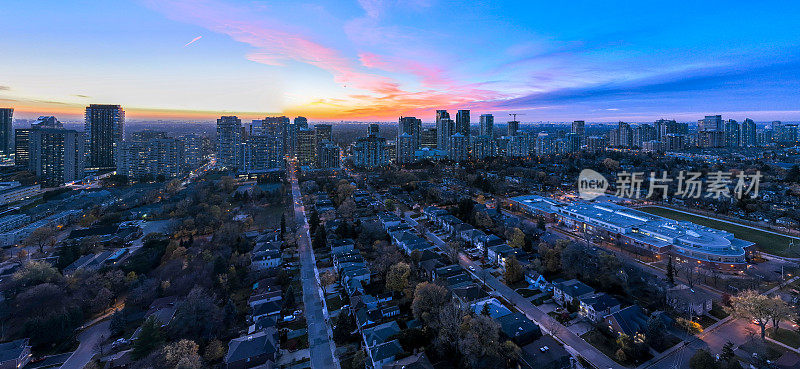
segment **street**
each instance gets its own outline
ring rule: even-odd
[[[512,303],[524,314],[540,326],[543,330],[559,339],[573,354],[581,356],[598,368],[624,368],[578,336],[534,305],[515,291],[507,286],[489,273],[484,273],[480,265],[470,260],[465,254],[459,253],[459,264],[467,268],[472,267],[476,270],[472,273],[478,280],[485,281],[486,285]],[[428,229],[425,229],[425,236],[443,251],[447,249],[446,243]],[[406,220],[411,219],[405,213]]]
[[[105,320],[96,324],[79,334],[78,339],[80,343],[78,348],[74,351],[67,361],[62,364],[61,369],[81,369],[90,361],[95,354],[95,349],[98,343],[100,343],[106,338],[110,336],[110,320]]]
[[[305,315],[307,322],[311,362],[312,368],[339,368],[339,362],[335,355],[335,345],[332,339],[332,331],[327,322],[328,316],[319,282],[314,253],[310,241],[309,227],[302,202],[298,181],[295,174],[295,163],[290,163],[289,168],[289,174],[292,188],[295,216],[295,221],[298,226],[297,235],[297,243],[300,254],[301,268],[301,279],[303,287],[303,300],[305,308]]]

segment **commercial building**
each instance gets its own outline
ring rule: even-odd
[[[480,117],[480,130],[479,135],[489,137],[490,140],[494,138],[494,118],[492,114],[482,114]]]
[[[140,136],[135,139],[124,141],[120,146],[117,162],[117,173],[132,178],[156,177],[161,176],[172,178],[179,176],[185,167],[184,150],[184,142],[178,139],[167,137],[165,132],[163,135]]]
[[[0,154],[5,155],[9,155],[13,153],[13,132],[12,130],[13,116],[14,108],[0,108]]]
[[[412,152],[420,147],[421,120],[414,117],[400,117],[398,123],[398,145],[400,145],[400,136],[406,134],[412,138],[410,143]]]
[[[243,168],[243,152],[242,148],[244,136],[244,131],[241,120],[235,116],[223,116],[217,120],[217,162],[220,167],[231,169]]]
[[[340,167],[340,149],[337,145],[330,141],[326,141],[319,144],[318,147],[316,162],[315,164],[317,168],[324,169],[331,169]]]
[[[388,164],[388,160],[387,143],[385,138],[374,136],[370,136],[366,137],[362,137],[356,140],[352,147],[352,157],[353,163],[356,167],[369,169],[382,166]]]
[[[676,221],[607,202],[592,202],[576,201],[567,203],[535,195],[527,195],[509,199],[510,206],[514,209],[532,216],[540,216],[553,220],[563,227],[578,235],[593,239],[598,244],[609,244],[619,248],[627,249],[639,255],[655,259],[662,259],[672,256],[676,262],[728,271],[738,271],[746,268],[748,258],[755,250],[755,243],[735,238],[732,233],[684,221]]]
[[[85,131],[87,142],[88,167],[95,169],[111,169],[116,168],[116,151],[123,140],[124,134],[124,111],[120,105],[105,105],[93,104],[85,108]]]
[[[297,135],[298,142],[297,147],[297,155],[298,161],[301,166],[308,166],[313,165],[316,153],[315,142],[315,130],[307,128],[299,128]]]
[[[22,186],[19,182],[13,181],[15,182],[0,182],[0,205],[5,205],[30,198],[37,195],[41,192],[41,186],[37,184],[28,186]]]
[[[30,153],[29,164],[29,169],[40,178],[41,182],[44,186],[57,186],[84,178],[85,160],[85,138],[82,132],[60,128],[38,128],[31,130],[29,138],[29,149]]]

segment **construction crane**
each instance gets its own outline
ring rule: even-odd
[[[518,116],[516,115],[527,115],[523,113],[508,113],[510,114],[508,115],[513,117],[513,121],[517,121],[516,117]]]

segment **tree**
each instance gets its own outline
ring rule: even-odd
[[[776,334],[778,333],[779,323],[783,320],[790,320],[795,319],[796,315],[791,307],[784,301],[776,296],[771,298],[768,304],[767,308]]]
[[[281,239],[283,239],[286,231],[286,219],[285,214],[283,214],[281,215],[280,228],[280,233]]]
[[[691,320],[680,317],[676,319],[676,324],[681,327],[685,329],[688,333],[693,334],[697,334],[702,333],[703,330],[700,324]]]
[[[408,286],[410,274],[411,270],[409,264],[402,262],[398,262],[390,267],[386,277],[386,287],[391,290],[397,292],[403,292]]]
[[[773,303],[770,298],[753,290],[745,290],[735,296],[731,297],[731,307],[727,309],[734,317],[746,319],[752,321],[761,328],[761,338],[765,340],[766,327],[773,315]]]
[[[111,335],[117,337],[115,336],[120,336],[124,333],[126,325],[126,320],[124,310],[119,309],[114,312],[111,318],[110,323],[110,327]]]
[[[319,215],[316,209],[312,209],[312,211],[310,215],[308,220],[309,228],[310,233],[312,234],[316,233],[317,227],[319,226],[320,220]]]
[[[223,317],[223,313],[213,297],[203,287],[194,287],[183,301],[178,304],[174,317],[170,325],[170,331],[174,336],[191,338],[199,341],[209,339],[215,337],[221,330]]]
[[[341,313],[338,316],[332,331],[333,338],[336,343],[340,345],[347,343],[353,337],[352,333],[356,327],[356,323],[353,316],[350,313],[349,309],[343,309]]]
[[[696,352],[691,358],[689,363],[690,369],[717,369],[718,366],[713,356],[707,351],[701,349]]]
[[[219,361],[225,356],[227,349],[226,344],[220,340],[216,339],[210,341],[206,347],[204,353],[203,357],[206,361],[210,363],[214,363]]]
[[[39,253],[43,253],[46,246],[54,246],[56,242],[56,232],[54,228],[50,226],[44,226],[35,229],[29,236],[25,239],[24,244],[28,246],[37,246]]]
[[[338,276],[336,272],[332,270],[327,270],[319,275],[320,281],[320,285],[323,290],[323,294],[327,294],[327,287],[333,284],[338,280]]]
[[[198,353],[199,347],[194,341],[183,339],[180,341],[167,345],[160,350],[159,357],[157,361],[160,367],[172,369],[198,369],[203,367],[201,358]]]
[[[314,234],[314,237],[312,241],[312,247],[315,249],[320,249],[326,247],[327,243],[327,236],[325,228],[323,225],[319,226]]]
[[[735,358],[734,348],[734,344],[730,341],[727,341],[723,347],[720,354],[719,360],[722,361],[729,361]]]
[[[482,211],[483,212],[477,212],[475,215],[475,224],[478,228],[487,229],[491,228],[495,225],[492,219],[487,213]]]
[[[25,264],[12,275],[12,280],[17,284],[21,286],[31,286],[42,283],[53,282],[60,279],[61,275],[57,270],[48,263],[37,261],[30,261]]]
[[[675,271],[672,258],[671,255],[668,259],[668,261],[666,269],[666,273],[667,279],[671,287],[675,285]]]
[[[164,339],[164,334],[161,323],[154,316],[150,316],[143,324],[141,327],[140,333],[133,343],[132,354],[134,358],[142,358],[148,354],[163,343]]]
[[[444,305],[449,301],[448,296],[448,291],[443,287],[427,282],[422,282],[416,286],[412,303],[412,311],[415,318],[420,320],[429,325],[433,323],[438,319],[438,315]]]
[[[665,342],[665,335],[666,327],[662,320],[656,317],[652,317],[648,320],[645,334],[646,340],[648,345],[649,345],[657,350],[661,349]]]
[[[518,282],[522,280],[523,276],[523,270],[521,265],[515,256],[511,256],[506,259],[505,263],[505,267],[504,276],[506,284],[511,285]]]
[[[511,235],[509,241],[509,246],[517,248],[524,248],[525,244],[525,234],[518,228],[513,228],[511,232]]]
[[[360,349],[354,353],[351,365],[352,368],[364,368],[365,366],[365,360],[366,356],[364,350]]]

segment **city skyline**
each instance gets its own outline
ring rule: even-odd
[[[755,9],[742,2],[679,3],[658,8],[645,4],[591,4],[563,5],[519,4],[457,4],[423,0],[405,4],[381,1],[296,3],[292,2],[261,3],[214,0],[210,1],[137,1],[102,4],[21,3],[2,10],[5,54],[11,55],[0,63],[0,105],[14,108],[16,119],[54,114],[64,120],[77,119],[88,104],[123,104],[130,119],[210,120],[233,114],[248,118],[268,115],[307,116],[313,120],[393,121],[397,116],[414,116],[430,122],[436,109],[468,109],[501,117],[508,112],[527,113],[522,121],[651,121],[662,117],[691,121],[709,113],[759,120],[798,120],[798,30],[790,25],[798,14],[797,4],[781,4],[781,13],[766,3]]]

